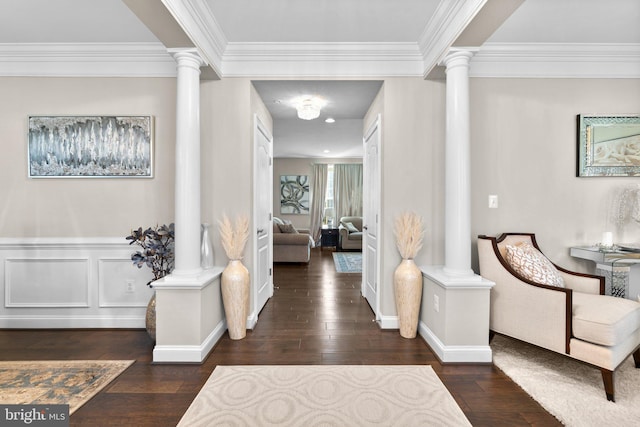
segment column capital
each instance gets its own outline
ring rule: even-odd
[[[186,66],[191,67],[199,71],[201,66],[207,65],[207,63],[199,52],[196,48],[171,48],[167,49],[168,53],[172,56],[179,66]]]
[[[474,55],[478,52],[479,48],[472,48],[467,47],[463,48],[450,48],[449,50],[441,62],[440,65],[446,66],[447,69],[457,66],[468,66],[471,59]]]

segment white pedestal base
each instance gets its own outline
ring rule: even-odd
[[[156,291],[156,345],[153,352],[153,362],[189,362],[198,363],[202,362],[226,330],[226,326],[220,288],[222,268],[216,267],[209,270],[204,270],[200,275],[187,277],[180,281],[180,276],[169,276],[165,279],[153,283]]]
[[[423,273],[423,294],[420,318],[419,333],[427,342],[443,363],[467,362],[472,363],[490,363],[492,359],[492,353],[488,343],[489,336],[490,290],[494,283],[476,275],[465,278],[458,276],[450,276],[446,274],[441,266],[420,267]]]

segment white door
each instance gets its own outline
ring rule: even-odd
[[[380,114],[364,136],[363,181],[364,192],[363,197],[363,272],[362,293],[373,310],[377,320],[379,320],[379,293],[378,288],[379,266],[379,236],[380,202],[380,166],[381,116]]]
[[[250,316],[249,327],[253,327],[258,319],[258,315],[268,300],[273,294],[272,265],[272,207],[273,201],[272,190],[272,149],[273,141],[269,132],[256,115],[254,115],[254,213],[254,256],[253,287],[252,291],[253,297],[253,311]]]

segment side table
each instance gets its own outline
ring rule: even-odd
[[[323,227],[321,229],[321,251],[325,247],[330,247],[332,246],[338,249],[338,244],[339,234],[337,228]]]

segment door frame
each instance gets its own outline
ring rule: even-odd
[[[256,224],[258,224],[257,199],[257,170],[258,164],[257,160],[258,140],[260,133],[269,141],[270,170],[269,175],[268,195],[269,205],[269,217],[272,221],[273,215],[272,209],[273,193],[273,138],[270,132],[260,119],[258,115],[254,113],[253,122],[253,183],[252,200],[253,204],[252,211],[252,225],[251,229],[253,246],[253,271],[251,283],[251,294],[252,310],[249,314],[247,321],[247,328],[253,329],[257,322],[259,313],[258,308],[258,290],[259,284],[257,278],[260,277],[259,272],[260,267],[258,253],[258,236],[256,228]],[[269,258],[268,264],[269,274],[268,273],[269,298],[273,296],[274,289],[273,280],[273,235],[272,230],[268,230],[269,238],[268,244]]]

